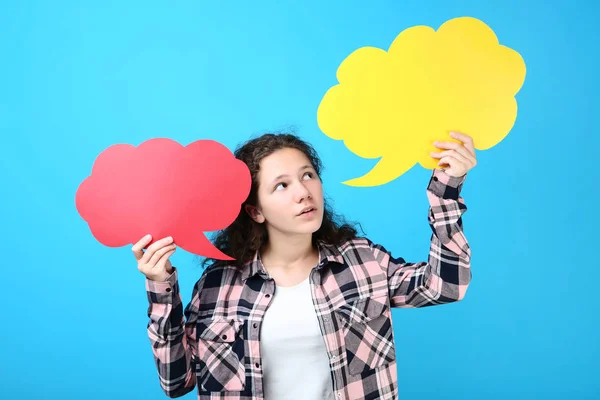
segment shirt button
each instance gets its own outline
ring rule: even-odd
[[[222,335],[222,339],[225,340],[227,339],[227,335],[223,334],[225,335]]]
[[[166,292],[171,292],[171,288],[166,288]]]
[[[257,328],[258,324],[256,323],[254,323],[253,326],[255,328]]]
[[[339,397],[340,399],[342,395],[339,391],[337,394],[338,399]]]
[[[326,322],[329,320],[328,317],[324,317],[323,320]]]
[[[272,295],[269,294],[266,294],[265,297],[268,298]]]
[[[260,367],[259,363],[255,363],[255,367],[257,368],[261,368]]]

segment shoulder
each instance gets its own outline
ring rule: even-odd
[[[360,236],[348,240],[335,247],[341,257],[349,264],[359,264],[367,261],[378,260],[381,258],[382,254],[389,254],[383,246],[373,241],[367,237],[360,237]]]
[[[223,260],[216,260],[205,268],[196,284],[197,286],[206,287],[216,287],[221,286],[226,282],[232,282],[240,272],[240,268],[234,264]]]
[[[345,263],[349,265],[361,265],[370,262],[375,261],[380,264],[385,263],[390,259],[391,253],[382,245],[373,241],[369,238],[360,236],[347,240],[336,247]]]
[[[346,240],[339,245],[337,247],[342,254],[346,254],[349,252],[360,250],[368,250],[373,243],[370,239],[366,237],[361,237],[359,236],[354,238]]]

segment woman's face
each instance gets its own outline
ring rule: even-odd
[[[308,158],[303,152],[293,148],[286,148],[277,151],[266,157],[261,161],[259,175],[258,204],[254,212],[250,214],[256,222],[265,223],[269,233],[271,236],[274,230],[286,235],[311,234],[317,231],[321,226],[324,210],[324,201],[321,181]],[[309,206],[314,210],[307,213],[301,213]]]

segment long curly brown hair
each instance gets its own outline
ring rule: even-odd
[[[261,160],[278,150],[288,148],[293,148],[303,152],[308,157],[320,180],[323,166],[319,157],[313,146],[291,133],[266,133],[239,145],[234,152],[235,157],[245,163],[250,170],[252,181],[250,193],[245,202],[241,205],[239,214],[233,223],[223,230],[217,231],[212,241],[219,250],[235,259],[234,264],[240,267],[253,258],[257,250],[267,243],[268,234],[265,226],[252,220],[245,210],[245,205],[257,206],[257,196],[259,184],[258,179]],[[360,224],[350,224],[341,216],[335,213],[326,199],[323,218],[321,226],[313,235],[313,244],[320,242],[329,244],[338,245],[357,236],[357,229],[352,225],[359,225],[361,230]],[[204,268],[209,261],[217,261],[210,258],[204,258],[201,264]]]

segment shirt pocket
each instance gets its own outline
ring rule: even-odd
[[[201,389],[210,392],[243,391],[245,387],[244,341],[240,333],[243,323],[233,319],[210,319],[197,321],[198,353],[198,359],[196,365],[197,382]]]
[[[393,332],[390,309],[387,303],[387,296],[372,298],[365,298],[347,303],[335,310],[335,314],[341,325],[345,343],[345,348],[350,375],[357,375],[388,364],[396,359],[393,338]]]

